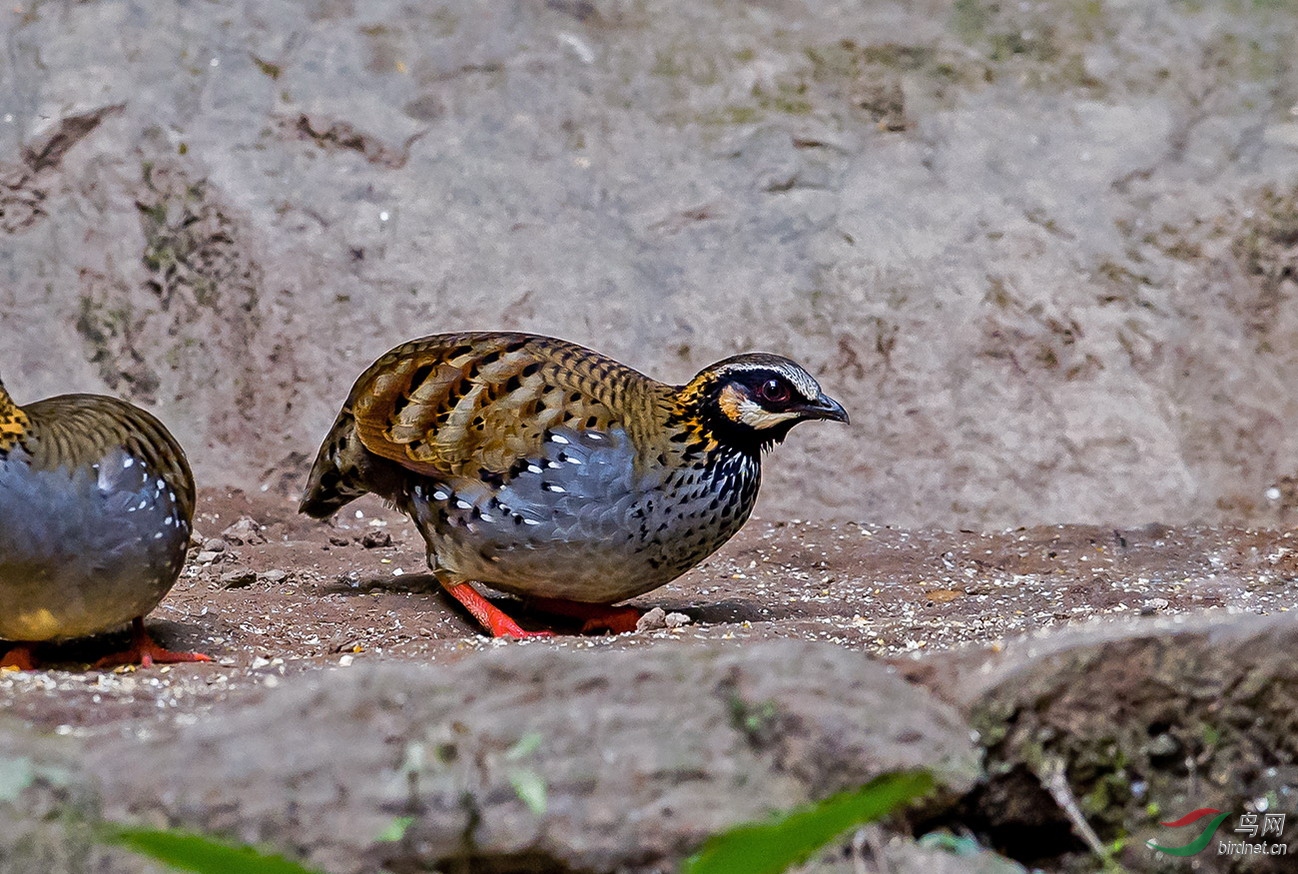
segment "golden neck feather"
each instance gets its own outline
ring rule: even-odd
[[[26,413],[15,403],[1,382],[0,385],[0,452],[7,452],[15,445],[30,426],[30,420]]]

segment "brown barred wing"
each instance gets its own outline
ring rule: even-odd
[[[164,425],[153,415],[127,402],[111,397],[89,394],[68,394],[37,401],[22,407],[31,423],[20,441],[32,458],[32,464],[39,469],[52,470],[63,467],[72,470],[99,464],[103,458],[118,451],[140,463],[144,469],[161,478],[175,497],[179,514],[187,523],[192,518],[196,497],[193,476],[184,450]]]
[[[559,340],[517,333],[467,333],[432,336],[400,345],[375,362],[355,383],[349,402],[359,439],[368,451],[418,473],[435,477],[462,477],[488,480],[508,474],[522,461],[541,457],[546,432],[557,428],[606,431],[632,417],[626,405],[653,380],[590,350]]]

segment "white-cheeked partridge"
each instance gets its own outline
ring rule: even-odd
[[[666,584],[708,557],[742,527],[758,496],[762,451],[783,439],[795,423],[816,418],[847,422],[847,414],[803,368],[783,357],[761,353],[740,354],[707,367],[684,386],[665,385],[590,349],[561,340],[521,333],[484,332],[435,335],[401,344],[374,362],[357,380],[316,457],[300,510],[323,519],[366,492],[375,493],[409,515],[426,541],[429,564],[444,587],[494,636],[531,636],[469,585],[472,580],[525,598],[541,609],[591,620],[588,625],[619,631],[633,628],[639,611],[607,607]]]
[[[134,636],[129,650],[102,659],[100,665],[210,660],[202,654],[170,652],[151,640],[142,621],[170,590],[184,565],[195,500],[194,482],[183,450],[157,418],[125,401],[98,395],[76,394],[53,397],[19,407],[0,384],[0,638],[12,644],[7,653],[0,647],[0,665],[24,668],[34,667],[33,643],[95,635],[131,623]]]

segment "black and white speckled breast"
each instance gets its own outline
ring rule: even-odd
[[[562,429],[549,432],[540,457],[526,460],[504,477],[454,481],[413,478],[403,501],[428,543],[430,563],[502,590],[528,595],[610,604],[656,588],[677,577],[716,550],[744,524],[755,502],[760,478],[760,461],[755,455],[718,448],[684,467],[651,466],[637,474],[636,454],[624,430],[582,431]]]
[[[0,637],[23,642],[82,636],[109,630],[153,609],[171,587],[183,565],[191,527],[175,494],[160,474],[122,448],[112,448],[91,464],[43,469],[33,466],[31,457],[19,446],[0,456]]]

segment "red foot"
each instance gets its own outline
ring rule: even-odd
[[[616,634],[635,631],[643,611],[636,608],[627,606],[620,607],[550,598],[532,598],[529,602],[542,611],[585,620],[581,633],[606,631]]]
[[[213,659],[205,654],[194,652],[177,652],[168,650],[153,640],[145,628],[142,617],[136,617],[132,624],[132,644],[127,650],[106,656],[98,660],[94,666],[98,668],[104,668],[125,665],[138,665],[145,668],[158,664],[197,662],[209,662]]]
[[[39,664],[34,654],[33,646],[29,644],[18,644],[8,651],[0,660],[0,668],[8,668],[25,671],[35,670]]]
[[[515,621],[492,604],[466,582],[449,583],[443,582],[443,586],[449,594],[462,604],[475,619],[494,637],[534,638],[555,636],[552,631],[525,631]]]

